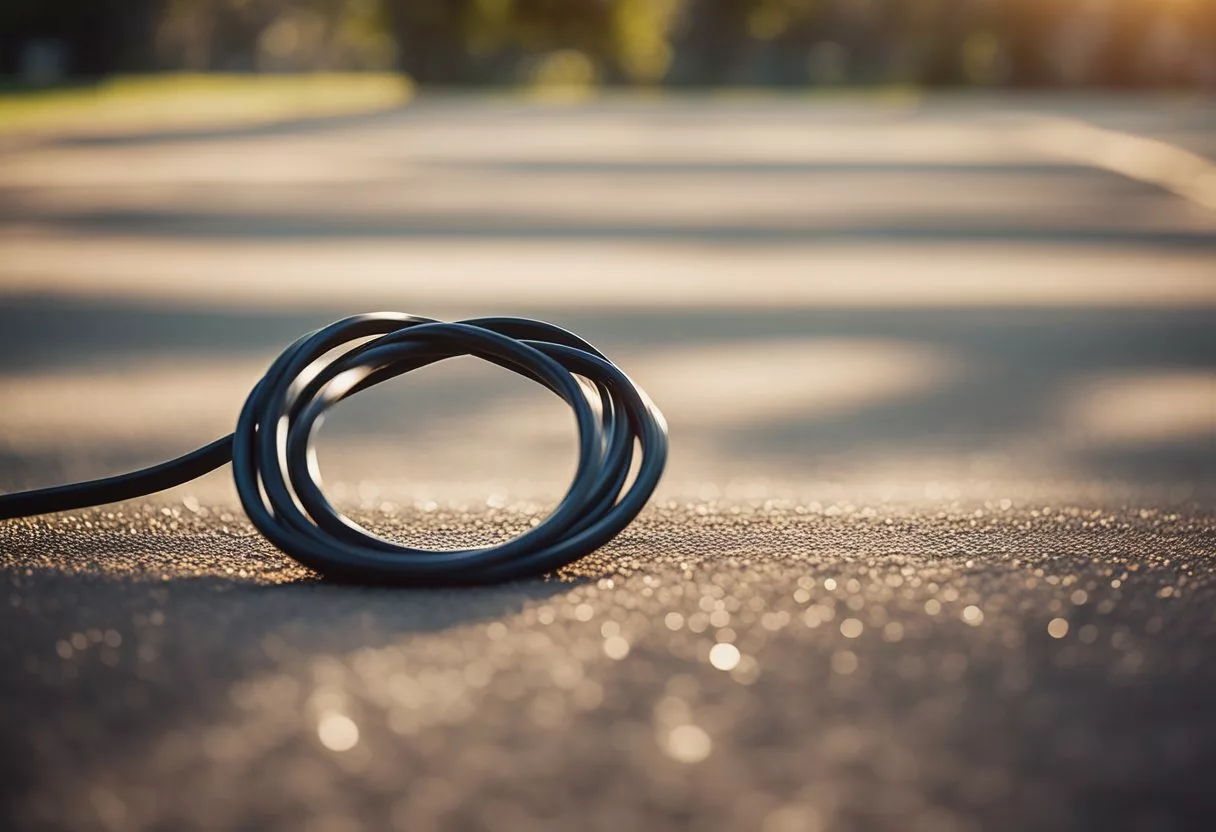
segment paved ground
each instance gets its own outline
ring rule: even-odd
[[[108,473],[178,453],[229,430],[244,394],[280,347],[308,328],[349,313],[385,307],[441,316],[506,312],[554,319],[597,342],[651,393],[672,422],[673,456],[661,492],[642,518],[611,546],[551,580],[464,592],[391,591],[321,585],[250,532],[222,472],[148,502],[0,525],[0,763],[8,828],[602,829],[1204,829],[1216,815],[1207,782],[1215,769],[1216,527],[1216,214],[1211,209],[1216,120],[1210,105],[1130,99],[901,100],[704,98],[544,107],[503,100],[425,98],[398,114],[275,128],[12,143],[0,156],[0,489]],[[508,537],[553,503],[572,467],[573,435],[560,402],[503,374],[456,361],[350,402],[327,422],[320,460],[336,499],[383,534],[440,545]]]

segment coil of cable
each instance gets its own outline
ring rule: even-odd
[[[551,324],[523,318],[481,318],[448,323],[400,313],[384,312],[348,317],[302,337],[282,352],[248,396],[233,434],[174,460],[118,477],[0,496],[0,519],[67,510],[142,496],[183,483],[231,461],[238,496],[253,525],[281,551],[328,577],[367,583],[393,583],[423,586],[491,583],[534,576],[555,570],[601,547],[626,527],[644,506],[661,477],[667,454],[667,429],[662,414],[641,389],[599,351],[577,335]],[[501,545],[461,550],[420,550],[376,537],[343,515],[322,493],[313,444],[321,415],[338,402],[389,379],[442,360],[463,355],[474,356],[516,372],[552,390],[573,409],[578,429],[579,459],[571,486],[550,515],[536,526]],[[635,453],[641,453],[632,482],[629,476]],[[580,385],[577,376],[586,380],[594,395]]]

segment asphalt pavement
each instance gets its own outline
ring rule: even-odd
[[[264,127],[30,138],[0,148],[0,486],[6,491],[113,473],[180,453],[230,431],[245,395],[278,351],[305,331],[347,314],[387,308],[444,318],[514,313],[553,320],[599,345],[653,397],[671,422],[672,455],[665,481],[640,519],[608,547],[554,576],[508,586],[444,591],[336,586],[318,580],[252,532],[224,470],[153,499],[0,525],[0,812],[13,829],[652,829],[757,830],[1204,829],[1216,820],[1210,782],[1216,768],[1216,198],[1216,115],[1207,101],[1129,97],[694,96],[540,103],[507,97],[424,96],[400,112]],[[526,382],[461,359],[375,389],[336,409],[323,429],[319,460],[333,500],[378,533],[439,548],[504,539],[525,529],[556,502],[573,469],[573,431],[565,405]]]

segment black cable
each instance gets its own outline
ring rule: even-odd
[[[281,551],[328,577],[365,582],[422,585],[482,584],[533,576],[559,568],[601,547],[629,524],[649,499],[662,473],[668,451],[664,417],[640,388],[593,346],[577,336],[551,324],[520,318],[486,318],[447,323],[404,314],[383,312],[349,317],[300,338],[280,355],[247,397],[234,433],[177,459],[121,476],[0,496],[0,520],[110,503],[149,494],[190,481],[231,461],[238,495],[254,526]],[[471,355],[512,370],[547,387],[572,406],[579,426],[579,461],[571,487],[551,515],[537,526],[500,546],[440,552],[410,548],[375,537],[336,510],[322,494],[312,443],[321,413],[342,399],[411,370],[459,355]],[[636,443],[641,455],[636,475],[626,490]],[[576,375],[586,379],[598,394],[598,402],[579,385]]]

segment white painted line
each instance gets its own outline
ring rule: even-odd
[[[1028,129],[1026,137],[1032,145],[1048,153],[1116,173],[1131,179],[1156,185],[1208,210],[1216,211],[1216,164],[1198,154],[1160,140],[1098,127],[1076,119],[1052,118]]]

